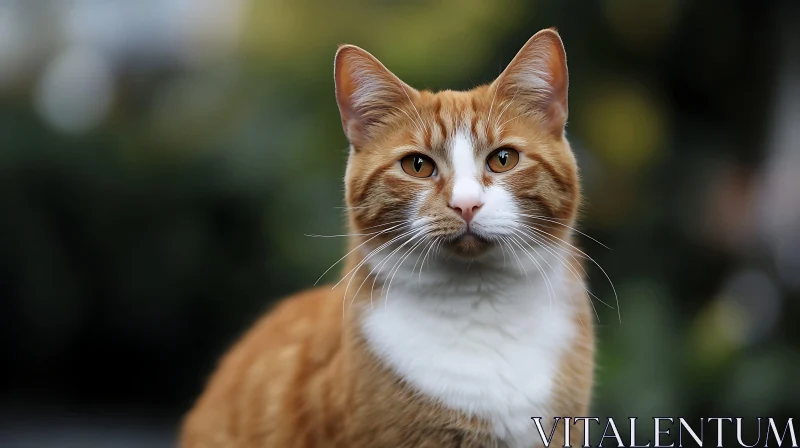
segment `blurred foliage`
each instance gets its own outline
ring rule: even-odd
[[[738,192],[723,180],[732,169],[754,179],[765,159],[772,91],[769,81],[781,70],[775,34],[784,3],[604,0],[556,2],[451,0],[436,2],[243,0],[236,46],[216,46],[212,56],[171,64],[116,64],[111,107],[97,126],[78,132],[57,129],[38,105],[38,74],[59,49],[56,44],[30,72],[0,89],[0,355],[8,362],[0,372],[0,407],[33,411],[44,405],[80,412],[111,407],[155,413],[173,423],[198,392],[219,354],[275,299],[308,286],[340,256],[344,240],[304,237],[304,233],[337,234],[343,229],[342,183],[347,147],[333,96],[332,61],[337,44],[352,43],[364,47],[415,88],[467,88],[493,79],[534,31],[554,25],[560,29],[569,55],[571,82],[569,135],[580,161],[586,199],[580,228],[614,250],[582,238],[581,245],[609,273],[619,295],[622,317],[600,304],[598,382],[593,415],[616,416],[796,415],[800,408],[797,316],[797,292],[780,283],[769,258],[721,244],[703,226],[718,213],[711,191]],[[590,286],[605,302],[614,303],[613,291],[601,271],[589,263]],[[742,70],[759,54],[759,71]],[[715,227],[711,233],[724,235],[728,228]],[[734,195],[734,209],[745,201]],[[739,275],[748,268],[756,277]],[[336,280],[336,269],[325,280]]]

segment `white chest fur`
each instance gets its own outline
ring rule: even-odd
[[[530,278],[496,269],[489,272],[473,265],[470,270],[457,273],[434,268],[419,280],[406,278],[402,271],[397,274],[388,297],[365,309],[363,328],[366,339],[377,355],[411,386],[451,408],[487,419],[496,435],[510,448],[536,446],[541,440],[530,417],[550,417],[555,380],[563,354],[576,334],[571,298],[567,296],[564,270],[546,268],[549,284],[540,276],[536,267],[529,267]]]

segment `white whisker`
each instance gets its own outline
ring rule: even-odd
[[[504,129],[505,125],[510,122],[519,118],[533,114],[539,112],[537,111],[530,111],[525,113],[517,115],[516,117],[510,119],[505,121],[498,126],[498,128],[503,129]]]
[[[519,91],[519,85],[516,90],[514,95],[513,95],[511,100],[507,103],[505,107],[502,111],[498,117],[495,122],[495,128],[499,127],[497,125],[500,119],[508,108],[513,102],[517,95]]]
[[[424,135],[424,131],[423,128],[421,128],[419,123],[409,115],[406,111],[395,106],[390,106],[393,108],[405,114],[414,125],[419,132]]]
[[[580,234],[588,238],[607,249],[611,250],[612,249],[601,242],[585,233],[578,230],[574,228],[554,220],[549,218],[540,216],[524,214],[520,214],[520,216],[528,217],[528,218],[540,220],[549,222],[560,225]]]
[[[412,279],[415,270],[417,265],[422,257],[425,253],[427,248],[429,250],[432,245],[434,241],[430,235],[426,235],[424,239],[425,245],[421,251],[414,264],[411,271],[410,275],[410,279]],[[421,273],[421,268],[420,271]]]
[[[488,130],[491,119],[492,112],[494,103],[499,89],[499,86],[495,86],[494,91],[493,97],[491,102],[490,107],[487,118],[487,122],[486,127],[487,135],[488,137]]]
[[[394,237],[385,243],[381,244],[379,247],[373,250],[366,256],[353,268],[334,285],[332,289],[339,285],[343,280],[349,276],[350,278],[347,283],[344,294],[343,311],[344,314],[344,305],[347,299],[347,295],[350,285],[358,270],[365,263],[373,256],[400,239],[417,231],[412,229],[413,230],[406,231]],[[355,297],[354,293],[353,300]]]
[[[555,291],[550,282],[543,268],[537,260],[526,250],[522,246],[519,242],[517,237],[513,235],[509,235],[512,241],[532,260],[544,279],[546,287],[548,291],[550,306],[552,307],[553,302],[555,294]]]
[[[429,246],[422,260],[418,277],[418,283],[421,284],[421,277],[423,268],[426,260],[431,251],[434,250],[441,240],[439,237],[435,237],[433,241]],[[413,274],[413,269],[412,271],[412,276]]]
[[[592,292],[588,290],[585,284],[582,280],[580,276],[562,255],[557,253],[556,250],[552,250],[546,245],[544,241],[532,234],[522,229],[512,229],[519,234],[530,238],[537,243],[546,251],[552,255],[565,266],[568,270],[575,278],[588,295],[595,298],[605,305],[610,307],[609,305],[595,296]],[[600,323],[600,318],[596,308],[590,299],[590,303],[597,318]],[[524,242],[535,251],[535,249],[523,239],[522,241]],[[573,296],[569,295],[571,301]],[[550,269],[554,269],[552,265]]]
[[[414,103],[411,99],[408,93],[405,88],[405,86],[401,84],[400,86],[416,113],[419,118],[421,126],[422,126],[423,130],[425,129],[424,122],[424,120],[416,107]]]
[[[403,226],[403,224],[399,224],[395,226],[384,230],[379,232],[372,237],[363,242],[350,251],[339,259],[326,270],[317,280],[313,285],[317,285],[320,280],[335,266],[356,250],[365,244],[381,235],[382,234],[397,228]]]
[[[529,228],[541,234],[546,235],[550,238],[554,238],[566,244],[584,256],[599,268],[606,278],[611,286],[615,297],[617,313],[618,313],[618,318],[621,324],[621,315],[618,296],[616,290],[610,277],[600,264],[590,256],[578,248],[568,242],[545,231],[534,226],[529,226]]]
[[[511,253],[516,259],[520,268],[521,269],[528,280],[531,285],[533,283],[532,282],[518,255],[517,256],[516,252],[511,245],[511,244],[505,236],[501,236],[500,239],[504,241],[507,245]]]
[[[385,293],[382,287],[381,293],[384,297],[384,306],[388,305],[388,299],[391,286],[393,280],[403,263],[411,253],[413,253],[414,249],[424,242],[427,235],[423,234],[421,236],[422,238],[408,249],[404,255],[400,259],[392,269],[389,273],[389,277],[388,286],[384,283],[385,288],[386,286]],[[394,273],[391,271],[394,270]]]
[[[548,250],[548,244],[551,244],[553,248],[559,248],[570,256],[588,279],[588,274],[580,262],[579,263],[572,253],[572,252],[562,247],[557,243],[545,240],[541,237],[533,234],[523,229],[516,229],[521,231],[538,243],[546,250]],[[563,260],[562,262],[567,266],[576,278],[580,280],[580,277],[576,271],[570,265],[564,256],[551,251],[556,256]],[[615,308],[604,301],[588,290],[583,282],[581,282],[585,291],[591,296],[598,301],[611,309]],[[524,224],[522,225],[537,231],[542,232],[541,230]],[[558,238],[551,235],[545,235],[551,238]]]
[[[354,298],[358,293],[365,282],[371,277],[373,279],[370,291],[370,304],[373,304],[373,295],[376,282],[383,268],[393,255],[403,248],[407,244],[412,241],[424,231],[424,229],[418,229],[420,230],[415,230],[412,236],[391,252],[370,271],[362,282],[362,283],[356,291]],[[373,277],[372,274],[377,268],[378,270]]]

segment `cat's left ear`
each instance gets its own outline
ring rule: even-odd
[[[492,88],[497,89],[497,96],[526,106],[542,113],[547,127],[556,135],[563,135],[568,113],[567,93],[568,89],[568,74],[565,50],[561,39],[556,30],[551,28],[539,31],[527,42],[500,76],[492,84]]]

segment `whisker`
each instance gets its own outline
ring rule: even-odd
[[[431,257],[431,260],[438,258],[441,252],[441,245],[445,239],[442,237],[436,237],[437,239],[430,253]],[[429,254],[426,254],[423,259],[421,267],[420,266],[419,282],[421,282],[422,269]],[[429,265],[430,268],[430,262]]]
[[[374,231],[376,232],[360,233],[341,234],[333,235],[311,234],[303,234],[307,237],[326,238],[344,237],[351,236],[366,236],[373,235],[380,231]],[[397,223],[410,223],[410,220],[396,220],[398,221],[393,221],[363,228],[362,230],[367,230],[385,226]]]
[[[422,260],[422,264],[420,265],[420,269],[418,277],[418,283],[421,284],[421,277],[423,268],[426,260],[428,256],[431,253],[431,249],[435,251],[435,247],[438,245],[442,238],[438,237],[434,237],[433,243],[429,246]],[[413,269],[412,271],[412,276],[413,274]]]
[[[406,252],[397,263],[396,267],[393,267],[394,272],[393,274],[391,269],[389,273],[390,278],[384,294],[383,287],[381,293],[384,297],[384,306],[387,306],[389,294],[391,286],[393,280],[403,263],[408,257],[420,244],[424,242],[427,235],[423,234],[421,239],[410,248]],[[413,275],[413,269],[412,272]]]
[[[412,241],[423,232],[426,230],[423,228],[416,231],[410,238],[403,242],[400,246],[396,248],[386,257],[382,260],[369,272],[356,292],[354,296],[357,295],[366,280],[371,276],[373,277],[373,280],[370,291],[370,303],[373,304],[373,294],[375,285],[378,278],[383,268],[386,264],[391,258],[396,253],[402,249],[405,245]],[[379,271],[373,276],[372,274],[376,268]]]
[[[367,230],[371,229],[385,226],[397,223],[411,223],[414,221],[407,219],[402,219],[404,220],[399,220],[391,221],[371,226],[364,228],[360,230]]]
[[[318,238],[337,238],[341,237],[360,236],[368,236],[382,233],[385,231],[384,230],[372,232],[364,233],[341,234],[333,235],[309,234],[303,234],[307,237]]]
[[[399,247],[390,253],[385,259],[380,262],[374,267],[370,271],[364,278],[358,288],[353,295],[351,299],[351,305],[360,291],[364,284],[369,278],[375,270],[381,267],[385,262],[388,259],[395,253],[399,250]],[[383,245],[382,244],[381,250],[386,247],[387,247],[405,237],[419,231],[415,230],[412,230],[404,234],[395,238]],[[363,260],[364,264],[370,257],[367,257]],[[372,306],[372,293],[370,296],[370,303]],[[374,288],[374,280],[373,282],[373,290]],[[349,282],[348,283],[348,289],[349,287]],[[377,279],[377,276],[374,278]]]
[[[545,240],[539,236],[530,233],[530,231],[526,231],[523,229],[518,229],[528,234],[534,241],[538,242],[541,246],[547,250],[547,244],[552,244],[554,248],[557,247],[569,254],[575,263],[581,270],[588,279],[588,274],[581,264],[575,258],[571,251],[569,251],[562,247],[557,243]],[[598,301],[611,309],[615,308],[604,301],[587,289],[583,282],[581,282],[585,291],[591,296]],[[570,265],[564,256],[551,251],[556,256],[564,260],[562,262],[566,266]],[[580,277],[573,267],[570,269],[578,280]],[[549,237],[554,238],[552,235],[545,235]]]
[[[394,242],[407,235],[413,232],[414,230],[404,232],[399,235],[394,237],[385,243],[374,249],[363,258],[359,263],[340,279],[332,289],[339,285],[344,279],[350,276],[350,280],[348,280],[343,296],[343,301],[342,305],[343,309],[343,318],[345,313],[345,305],[347,301],[347,295],[351,282],[362,265],[368,261],[372,257]],[[351,298],[354,300],[357,293]]]
[[[425,129],[424,122],[424,120],[413,102],[410,97],[404,86],[401,84],[400,86],[402,89],[407,98],[417,114],[423,129]]]
[[[506,255],[504,246],[501,243],[499,246],[501,250],[503,257],[503,266],[505,269],[506,265]]]
[[[552,254],[565,262],[567,266],[571,268],[579,279],[582,278],[574,269],[573,265],[566,258],[561,252],[567,254],[574,262],[583,273],[585,278],[589,278],[588,274],[581,264],[577,259],[572,251],[557,243],[543,238],[542,235],[532,233],[533,230],[540,230],[524,224],[520,224],[527,228],[521,228],[513,229],[527,236],[537,243],[543,248]]]
[[[612,249],[601,242],[585,233],[578,230],[574,228],[554,220],[549,218],[540,216],[524,214],[520,214],[520,216],[524,216],[529,218],[534,219],[545,221],[560,225],[580,234],[588,238],[607,249],[610,250]]]
[[[414,119],[404,110],[400,108],[395,106],[390,106],[393,108],[405,114],[414,125],[418,131],[424,135],[424,131],[423,128],[421,128],[419,123]],[[413,107],[413,102],[412,105]]]
[[[524,231],[523,229],[512,229],[522,235],[532,238],[534,241],[539,243],[541,247],[551,254],[567,268],[573,275],[581,286],[590,296],[595,298],[605,305],[613,309],[612,307],[600,299],[587,289],[586,285],[581,279],[578,273],[571,266],[567,261],[566,258],[559,254],[555,250],[551,250],[545,243],[545,241],[538,238],[534,235]],[[600,318],[596,308],[590,299],[590,303],[598,320],[598,324],[600,322]],[[524,242],[535,251],[535,249],[522,239]],[[570,294],[570,299],[574,301],[574,300]],[[550,269],[554,269],[552,265]],[[563,285],[563,278],[562,283]]]
[[[507,244],[510,252],[515,257],[520,268],[523,272],[528,280],[531,285],[533,283],[532,282],[518,255],[516,253],[511,245],[511,244],[505,236],[498,237]]]
[[[555,296],[555,292],[543,268],[537,260],[526,250],[522,246],[519,242],[517,237],[513,235],[509,235],[511,239],[534,263],[541,274],[545,282],[548,292],[549,299],[551,308]],[[537,254],[538,257],[538,251]]]
[[[499,86],[495,86],[493,97],[491,102],[490,107],[487,118],[486,126],[487,136],[488,134],[488,130],[491,119],[492,112],[493,108],[493,105],[497,96],[498,90],[499,90]]]
[[[519,91],[519,86],[517,86],[517,88],[514,95],[513,95],[511,100],[507,103],[505,107],[502,111],[498,117],[495,122],[495,128],[498,128],[497,124],[504,114],[505,112],[508,108],[513,102],[517,95]]]
[[[350,271],[356,270],[364,264],[373,256],[387,247],[405,237],[419,231],[413,228],[412,230],[406,231],[383,244],[374,250],[358,263],[358,265]],[[364,278],[351,299],[351,303],[355,298],[363,285],[375,269],[379,267],[386,260],[384,259],[375,266]],[[348,290],[352,281],[355,276],[355,272],[351,277],[347,284],[346,291]],[[396,249],[387,257],[390,257],[398,250]]]
[[[372,237],[363,242],[350,251],[339,259],[326,270],[317,280],[314,284],[316,286],[323,277],[335,266],[342,261],[360,247],[384,233],[403,226],[403,224],[399,224],[395,226],[384,230],[379,232]]]
[[[417,265],[422,257],[425,253],[427,248],[429,250],[433,243],[435,241],[431,235],[427,235],[423,241],[425,241],[425,245],[416,260],[412,268],[411,273],[409,278],[413,280],[413,275]],[[421,268],[420,271],[421,274]]]
[[[506,124],[512,121],[525,116],[531,115],[538,112],[539,111],[531,111],[518,115],[515,117],[505,121],[498,126],[498,128],[503,129]]]
[[[584,283],[573,269],[565,262],[565,258],[559,256],[556,252],[552,251],[545,245],[540,246],[557,258],[575,277],[587,293],[593,295],[586,287]],[[589,302],[596,316],[599,324],[600,322],[600,318],[596,308],[590,299]],[[521,229],[513,229],[511,230],[517,231],[524,236],[534,237],[534,235],[528,235]],[[575,302],[574,298],[567,288],[565,287],[567,291],[567,295],[571,302]],[[535,249],[523,239],[520,239],[528,246],[535,251]],[[585,329],[585,324],[578,314],[579,321]],[[542,259],[551,267],[551,271],[555,271],[554,267],[550,266],[546,259]],[[564,286],[564,280],[562,277],[561,280],[562,286]]]
[[[411,238],[407,243],[412,241],[418,237],[421,238],[415,242],[393,265],[388,274],[388,276],[393,277],[393,273],[396,273],[400,266],[401,262],[405,257],[409,256],[411,252],[426,241],[428,235],[422,234],[418,234]],[[386,284],[384,284],[380,294],[383,294],[386,290]],[[392,282],[388,282],[389,285]]]
[[[618,296],[616,290],[610,277],[600,264],[590,256],[578,248],[566,241],[541,229],[537,228],[533,226],[529,226],[530,229],[535,231],[541,234],[546,235],[550,238],[554,238],[566,244],[584,256],[599,268],[606,278],[611,286],[615,297],[616,304],[616,308],[618,315],[619,322],[621,323],[621,315]]]
[[[351,283],[355,273],[370,257],[387,247],[396,241],[408,235],[409,235],[416,231],[413,229],[411,230],[403,231],[401,234],[394,237],[385,243],[374,249],[365,257],[353,268],[338,281],[332,288],[332,289],[339,285],[345,279],[350,275],[350,279],[348,282],[345,292],[345,296],[350,284]]]

